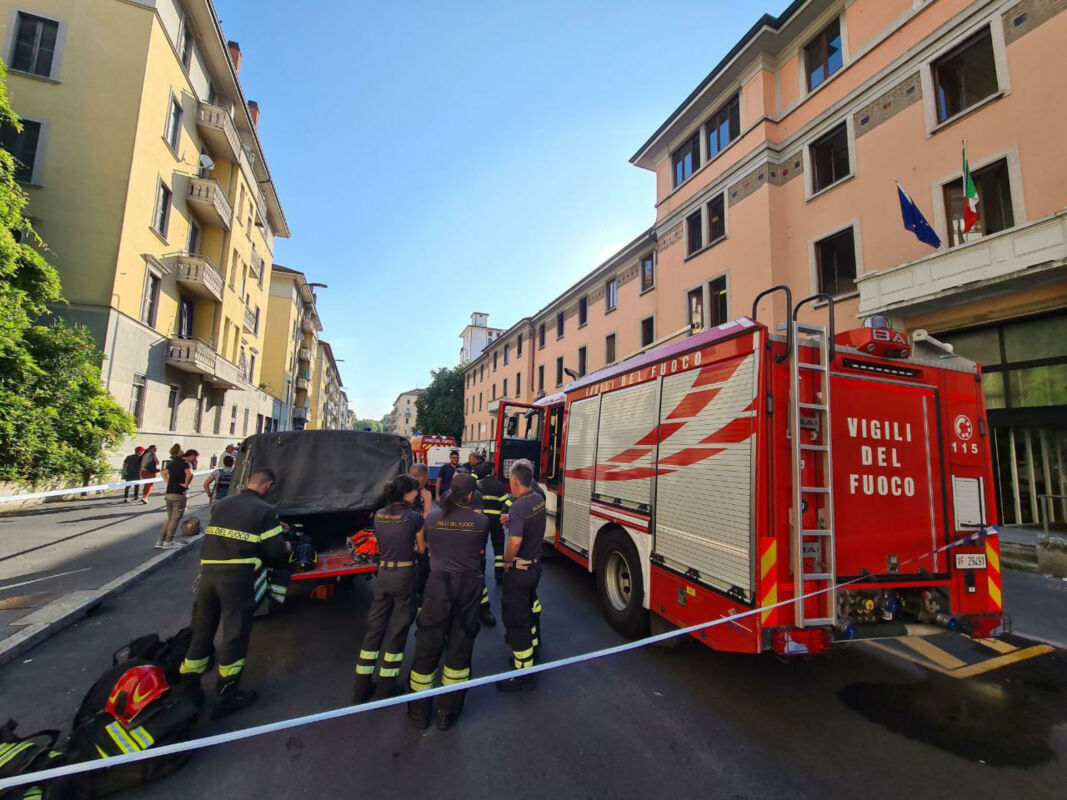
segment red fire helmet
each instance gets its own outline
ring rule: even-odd
[[[106,710],[126,727],[151,703],[169,691],[169,687],[162,669],[154,665],[142,665],[127,670],[117,682],[106,704]]]

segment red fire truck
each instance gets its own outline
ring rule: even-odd
[[[752,314],[628,359],[570,383],[565,392],[528,405],[503,402],[497,410],[496,468],[502,476],[516,458],[531,458],[548,496],[551,541],[559,552],[594,573],[604,613],[616,630],[640,636],[650,624],[689,626],[760,608],[756,614],[697,632],[696,637],[715,649],[739,652],[819,653],[836,641],[952,630],[985,639],[1002,624],[1001,580],[988,429],[978,365],[942,351],[919,353],[904,333],[876,325],[834,334],[832,298],[819,294],[793,305],[787,287],[775,287],[757,297]],[[760,299],[781,294],[791,314],[779,335],[755,318]],[[830,322],[818,326],[797,321],[805,307],[823,310]]]

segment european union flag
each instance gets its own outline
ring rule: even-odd
[[[904,227],[914,233],[919,240],[935,248],[941,248],[941,242],[938,236],[914,202],[898,183],[897,187]]]

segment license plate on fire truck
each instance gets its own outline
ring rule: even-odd
[[[962,553],[955,554],[955,565],[957,569],[985,569],[987,566],[986,554]]]

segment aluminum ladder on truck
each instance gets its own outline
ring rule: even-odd
[[[789,341],[791,364],[790,422],[792,436],[792,471],[794,522],[793,559],[795,623],[797,627],[835,625],[837,620],[836,592],[828,591],[819,600],[829,611],[821,616],[806,616],[803,597],[806,593],[831,589],[836,581],[832,453],[830,372],[834,355],[834,301],[828,294],[820,293],[799,301],[791,312]],[[826,326],[798,322],[797,316],[804,305],[824,300],[828,319]],[[804,528],[804,509],[810,507],[822,512],[821,527]],[[804,362],[800,359],[802,335],[808,345],[815,339],[817,362]],[[817,467],[806,472],[820,476],[809,484],[804,484],[805,465],[810,457]],[[802,416],[806,421],[814,418],[816,435],[807,437],[801,427]],[[810,383],[815,402],[801,401],[801,389]],[[808,561],[815,563],[813,569],[805,569]],[[808,374],[809,381],[802,381],[802,371]],[[817,468],[821,458],[823,469]]]

